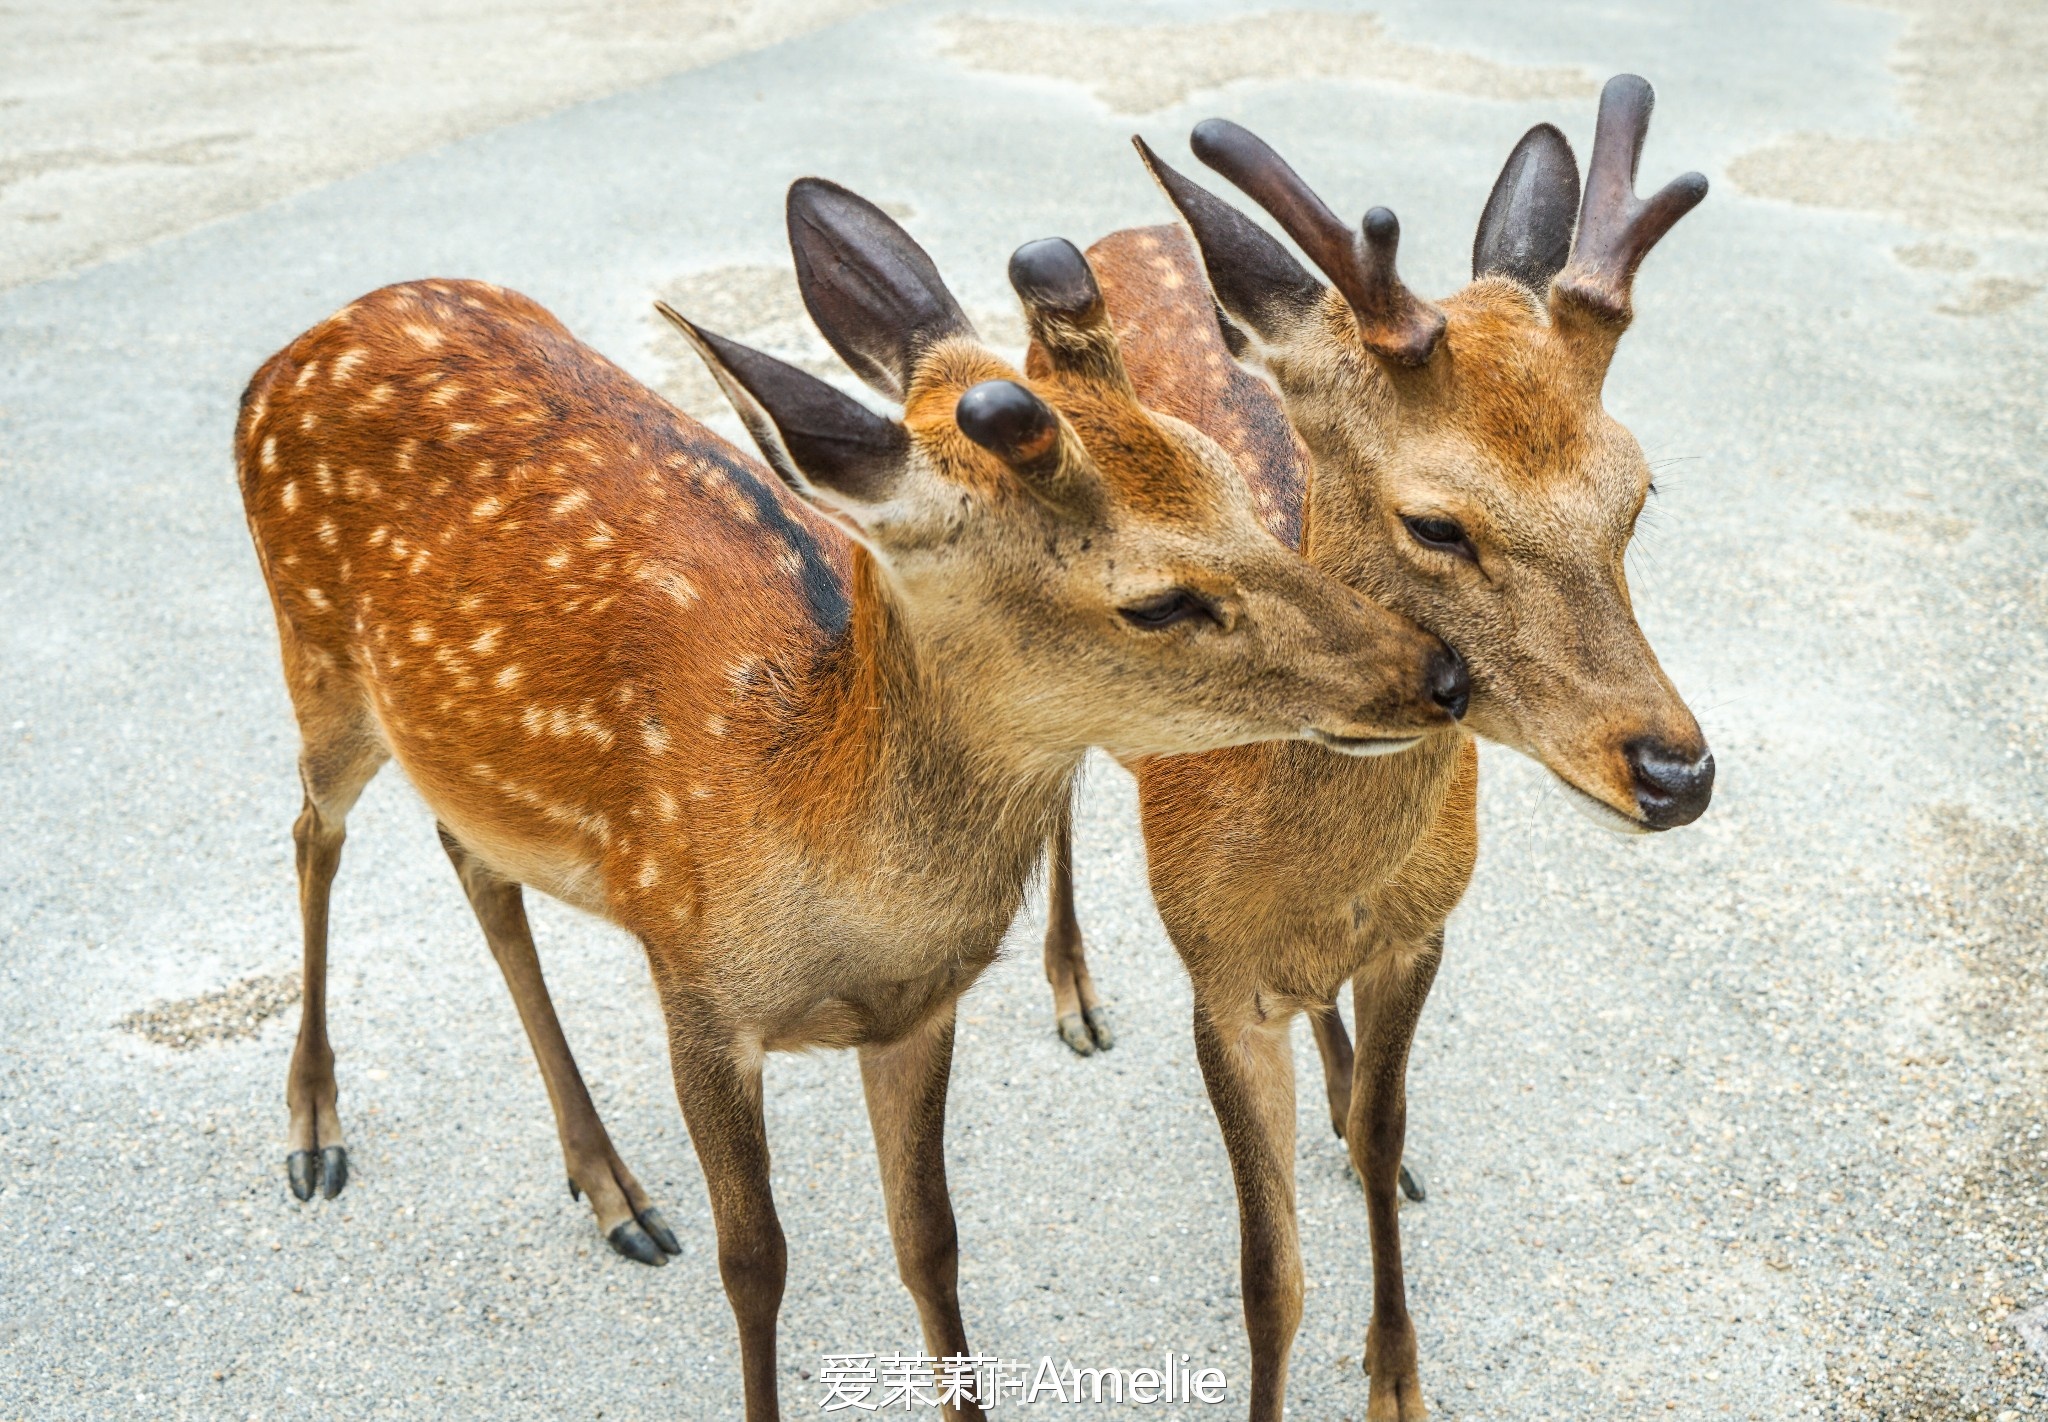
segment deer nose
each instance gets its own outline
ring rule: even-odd
[[[1694,757],[1657,741],[1640,739],[1625,748],[1632,773],[1637,804],[1646,826],[1659,831],[1691,823],[1705,811],[1711,798],[1716,768],[1711,752],[1704,750]]]
[[[1425,680],[1431,699],[1454,719],[1462,718],[1467,708],[1470,695],[1469,677],[1465,663],[1456,651],[1447,646],[1441,646],[1430,654],[1425,669]]]

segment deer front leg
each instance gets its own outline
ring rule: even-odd
[[[1334,1001],[1308,1014],[1321,1061],[1333,1132],[1339,1140],[1344,1139],[1350,1106],[1354,1051],[1339,1010]]]
[[[955,1010],[950,1006],[903,1041],[885,1046],[863,1046],[860,1055],[864,1090],[877,1147],[890,1227],[901,1277],[917,1305],[927,1352],[938,1358],[969,1356],[957,1291],[957,1231],[947,1183],[943,1143],[945,1109],[955,1030]],[[972,1400],[947,1408],[947,1416],[967,1422],[978,1422],[985,1414]]]
[[[1060,812],[1047,844],[1047,868],[1048,923],[1044,949],[1046,974],[1053,991],[1057,1033],[1078,1056],[1112,1048],[1114,1040],[1106,1008],[1101,1005],[1085,959],[1083,940],[1074,904],[1072,877],[1072,818],[1070,801]]]
[[[555,1116],[572,1198],[588,1198],[602,1234],[617,1253],[643,1264],[662,1265],[681,1249],[670,1228],[616,1151],[590,1097],[551,1001],[524,909],[521,885],[499,877],[468,852],[444,825],[438,832],[508,987],[538,1063]]]
[[[1253,1021],[1247,1011],[1223,1019],[1242,1025],[1222,1026],[1198,994],[1194,1017],[1197,1058],[1226,1144],[1238,1193],[1242,1295],[1251,1353],[1251,1416],[1252,1422],[1279,1422],[1283,1411],[1289,1353],[1302,1314],[1303,1286],[1294,1197],[1294,1088],[1286,1021]]]
[[[1421,948],[1394,947],[1382,965],[1371,965],[1354,980],[1354,1013],[1359,1033],[1347,1133],[1352,1163],[1364,1186],[1368,1209],[1374,1287],[1373,1307],[1364,1356],[1370,1383],[1368,1418],[1373,1422],[1419,1422],[1428,1415],[1419,1380],[1416,1338],[1406,1305],[1400,1246],[1397,1197],[1406,1123],[1405,1074],[1412,1035],[1440,962],[1443,940],[1440,928]]]
[[[776,1329],[787,1269],[786,1244],[772,1199],[769,1154],[762,1108],[760,1051],[748,1049],[711,1000],[689,983],[667,977],[659,982],[668,1030],[672,1069],[679,1101],[704,1175],[717,1235],[720,1274],[738,1325],[746,1422],[779,1422]]]

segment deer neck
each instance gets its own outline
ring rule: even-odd
[[[784,716],[797,737],[769,757],[779,808],[811,850],[843,873],[973,880],[947,889],[971,901],[987,895],[1013,907],[1086,748],[1024,737],[1014,729],[1029,718],[1008,714],[1004,679],[980,672],[977,660],[913,624],[887,576],[863,548],[852,556],[849,620],[845,632],[829,646]]]

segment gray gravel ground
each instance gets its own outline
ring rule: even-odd
[[[997,6],[907,5],[408,157],[0,296],[0,1417],[730,1417],[737,1364],[705,1207],[636,948],[594,921],[536,903],[537,934],[568,1030],[617,1140],[674,1223],[685,1253],[660,1272],[613,1258],[564,1189],[550,1117],[518,1025],[416,799],[388,774],[359,807],[336,897],[332,1020],[355,1173],[340,1200],[300,1207],[284,1188],[282,1082],[295,1008],[261,1021],[296,962],[290,840],[294,739],[226,455],[236,392],[261,357],[348,297],[400,277],[475,274],[522,288],[647,379],[676,379],[647,307],[662,289],[763,291],[762,338],[800,346],[775,285],[783,185],[816,170],[899,206],[972,307],[1002,311],[1008,249],[1050,231],[1082,238],[1165,214],[1122,143],[1134,126],[1176,150],[1191,120],[1222,111],[1270,135],[1345,211],[1394,204],[1411,281],[1453,287],[1494,168],[1523,127],[1554,117],[1584,146],[1595,82],[1623,67],[1651,75],[1664,98],[1644,172],[1708,171],[1717,190],[1651,259],[1608,397],[1661,466],[1632,571],[1644,620],[1717,747],[1722,789],[1706,821],[1650,842],[1605,838],[1520,760],[1485,757],[1484,854],[1415,1052],[1411,1141],[1432,1193],[1403,1216],[1427,1390],[1441,1418],[2048,1418],[2048,1370],[2014,1322],[2048,1303],[2048,1000],[2041,930],[2048,856],[2043,234],[2032,199],[1916,215],[1897,195],[1974,182],[1983,144],[2042,146],[2043,29],[2032,6],[1971,3],[1955,22],[1811,0],[1690,5],[1380,4],[1377,24],[1312,15],[1275,46],[1228,4],[1165,0],[1124,15],[1168,33],[1118,34],[1097,6],[1035,6],[1029,39],[1005,48]],[[1107,765],[1090,775],[1080,834],[1081,907],[1121,1028],[1114,1053],[1080,1062],[1052,1036],[1032,914],[965,1008],[950,1128],[969,1326],[986,1352],[1136,1367],[1170,1347],[1243,1379],[1232,1193],[1187,1041],[1188,994],[1146,897],[1128,781]],[[768,1106],[792,1269],[783,1329],[788,1411],[812,1411],[821,1353],[913,1346],[914,1313],[893,1276],[853,1062],[825,1055],[772,1062]],[[1292,1373],[1295,1416],[1361,1417],[1365,1215],[1312,1088],[1302,1094],[1301,1205],[1311,1293]],[[1836,143],[1876,166],[1941,163],[1941,184],[1895,183],[1864,212],[1853,184],[1787,184],[1784,150]],[[1923,105],[1929,36],[1971,92],[1937,123]],[[1,37],[0,101],[36,90],[34,53]],[[199,1046],[178,1050],[118,1025],[142,1009]]]

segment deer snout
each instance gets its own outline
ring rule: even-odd
[[[1695,754],[1651,738],[1630,742],[1624,749],[1631,771],[1636,801],[1644,825],[1657,831],[1690,824],[1706,810],[1711,799],[1716,766],[1711,751],[1703,747]]]
[[[1425,684],[1432,700],[1454,719],[1463,718],[1470,699],[1469,675],[1463,658],[1450,646],[1441,644],[1429,654],[1425,664]]]

